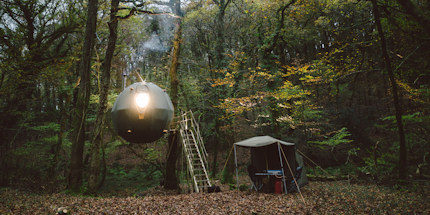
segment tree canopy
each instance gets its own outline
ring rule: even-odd
[[[212,177],[219,177],[233,142],[257,135],[267,135],[297,143],[298,148],[323,167],[338,166],[340,173],[361,177],[371,176],[379,181],[390,179],[429,178],[430,124],[430,2],[420,0],[338,0],[237,0],[145,1],[117,0],[105,1],[48,0],[44,1],[24,0],[0,0],[0,150],[0,185],[40,186],[41,181],[76,190],[94,192],[101,188],[106,178],[128,175],[135,169],[144,170],[143,177],[155,184],[166,178],[166,157],[170,155],[167,137],[147,145],[138,145],[125,142],[113,132],[110,120],[110,112],[113,102],[124,86],[139,80],[135,73],[165,89],[175,100],[175,112],[192,109],[196,115],[210,156]],[[233,168],[229,164],[222,174],[227,182]],[[76,169],[82,172],[82,179],[70,177],[70,171]],[[169,162],[179,169],[181,163],[170,157]]]

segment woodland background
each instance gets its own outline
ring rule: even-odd
[[[167,90],[175,104],[175,111],[191,110],[196,114],[209,155],[211,177],[223,183],[233,183],[234,164],[229,153],[233,143],[257,135],[268,135],[297,144],[297,148],[310,159],[305,159],[310,179],[347,179],[352,182],[365,181],[378,184],[393,184],[428,180],[430,176],[429,158],[430,144],[430,2],[425,0],[332,0],[235,0],[143,1],[121,0],[104,1],[54,0],[0,0],[0,186],[51,192],[66,190],[81,193],[123,192],[128,189],[138,193],[160,184],[175,187],[186,179],[178,146],[169,159],[172,144],[166,137],[150,144],[132,144],[122,141],[112,130],[110,110],[116,97],[123,89],[123,75],[127,75],[127,85],[139,81],[135,73]],[[243,165],[248,161],[244,158],[239,161]]]

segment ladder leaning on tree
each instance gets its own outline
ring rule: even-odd
[[[207,152],[204,145],[203,140],[200,134],[199,127],[191,110],[187,112],[182,112],[180,122],[180,132],[182,139],[183,152],[184,152],[187,161],[187,168],[189,173],[191,177],[195,192],[201,192],[211,187],[211,183],[209,178],[207,166],[208,166],[207,157]]]

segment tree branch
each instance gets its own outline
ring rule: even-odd
[[[424,14],[422,10],[421,10],[416,6],[409,0],[397,0],[400,5],[405,9],[407,13],[415,19],[421,26],[425,28],[427,32],[429,32],[430,20],[430,18]]]

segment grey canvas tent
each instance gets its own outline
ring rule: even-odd
[[[255,182],[252,177],[256,175],[258,177],[265,177],[276,176],[282,179],[283,188],[285,193],[287,193],[287,189],[292,187],[298,190],[303,186],[307,184],[308,182],[304,169],[303,158],[295,152],[295,144],[279,140],[269,136],[258,136],[234,143],[235,162],[237,181],[237,186],[239,186],[237,155],[237,151],[236,147],[243,147],[250,148],[251,152],[251,162],[248,167],[248,171],[250,174],[251,179],[255,186]],[[297,179],[298,188],[293,181],[293,177]]]

